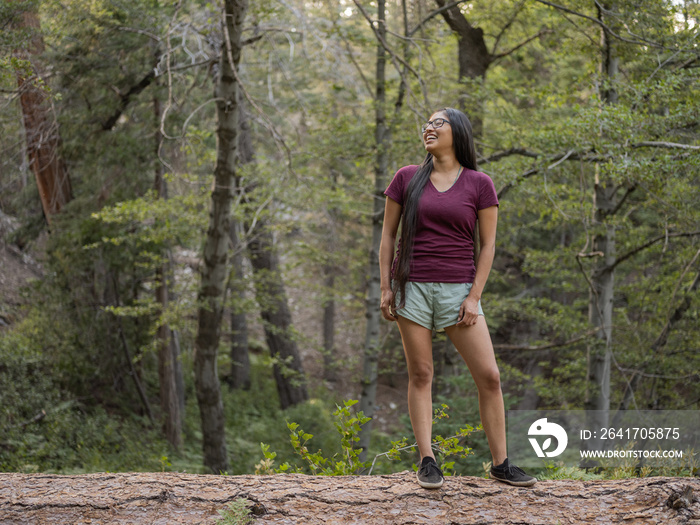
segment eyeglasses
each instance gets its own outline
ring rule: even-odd
[[[435,120],[429,121],[422,125],[422,133],[425,133],[427,131],[428,127],[432,125],[433,129],[438,129],[442,127],[445,123],[449,123],[451,122],[443,118],[436,118]]]

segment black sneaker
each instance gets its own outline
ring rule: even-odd
[[[502,464],[497,466],[492,466],[490,473],[491,478],[516,486],[523,487],[528,487],[533,485],[537,482],[536,478],[528,475],[520,468],[514,465],[510,464],[508,459],[506,458]]]
[[[427,489],[435,489],[439,488],[443,485],[444,479],[443,475],[435,460],[431,457],[425,457],[422,461],[420,467],[417,472],[417,480],[420,486]]]

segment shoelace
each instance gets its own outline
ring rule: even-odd
[[[435,470],[442,478],[443,476],[441,469],[436,465],[438,464],[431,462],[430,462],[425,465],[421,466],[421,470],[425,472],[427,476],[428,475],[430,474],[431,468]]]
[[[526,475],[526,473],[520,468],[516,466],[509,463],[507,467],[505,469],[508,474],[512,476],[512,475],[517,474]]]
[[[438,475],[439,473],[441,478],[442,476],[442,470],[440,470],[440,466],[439,468],[435,463],[429,463],[428,466],[433,467],[434,470],[437,471]]]

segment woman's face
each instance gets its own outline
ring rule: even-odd
[[[453,142],[452,129],[448,119],[447,115],[443,110],[432,114],[429,120],[430,123],[423,133],[422,137],[426,151],[434,155],[442,151],[453,151]],[[435,128],[435,119],[444,119],[445,121],[441,127]]]

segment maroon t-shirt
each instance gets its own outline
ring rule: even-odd
[[[472,283],[475,277],[474,244],[474,233],[478,211],[498,204],[497,194],[493,182],[489,176],[483,173],[464,168],[455,183],[447,191],[439,192],[430,180],[426,185],[419,202],[416,233],[412,257],[409,281],[420,282]],[[419,168],[416,164],[399,169],[385,192],[386,196],[403,206],[405,192],[411,179]]]

